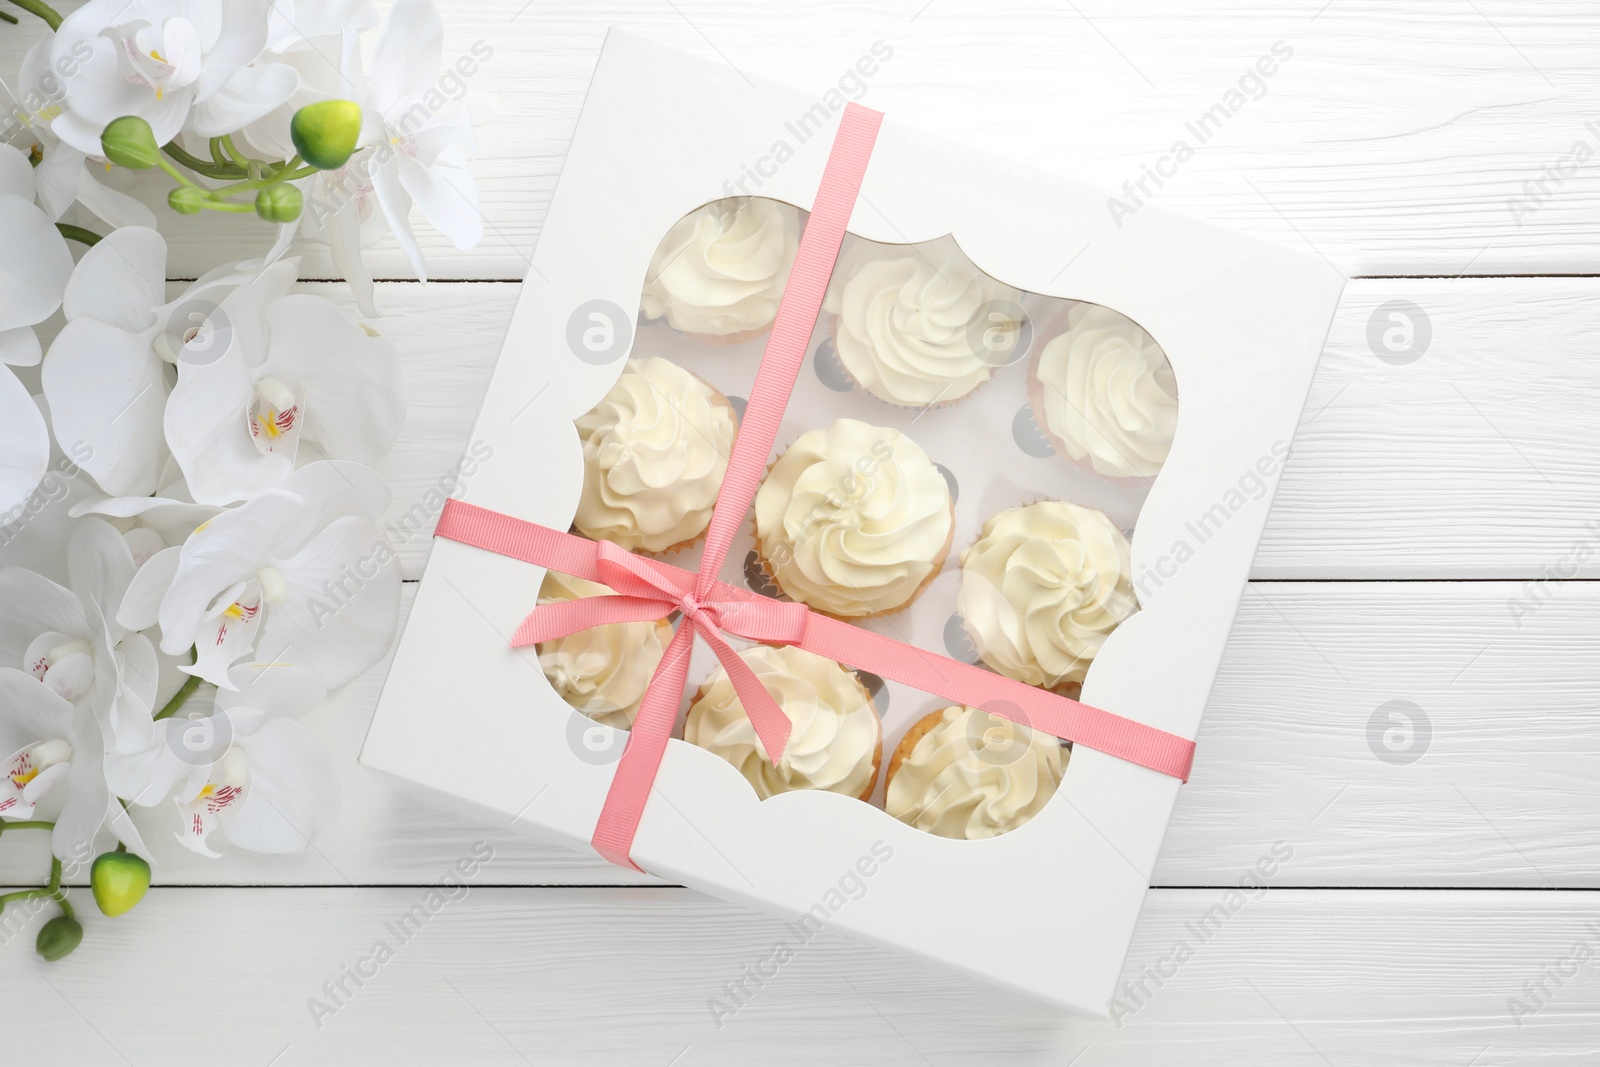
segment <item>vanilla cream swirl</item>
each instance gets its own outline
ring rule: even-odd
[[[601,723],[620,729],[629,729],[672,633],[666,622],[641,622],[608,623],[537,644],[539,665],[559,696],[576,710]],[[551,570],[541,587],[540,604],[613,594],[609,587]]]
[[[1048,501],[1003,511],[987,521],[978,540],[961,554],[962,576],[957,607],[983,661],[998,672],[1028,684],[1049,687],[1081,682],[1104,641],[1120,622],[1138,609],[1130,577],[1130,548],[1125,537],[1102,512],[1065,503]]]
[[[773,322],[799,245],[800,219],[798,208],[771,199],[739,197],[712,202],[677,221],[657,249],[650,266],[642,296],[643,311],[651,318],[665,317],[670,326],[685,333],[724,336],[765,329]]]
[[[1160,346],[1136,323],[1107,307],[1079,303],[1068,312],[1066,331],[1042,347],[1037,368],[1041,404],[1048,432],[1061,442],[1075,461],[1087,458],[1096,472],[1115,477],[1154,477],[1170,452],[1178,415],[1177,383],[1169,361]]]
[[[823,307],[837,317],[834,342],[841,363],[858,385],[890,404],[912,407],[956,401],[989,379],[994,368],[1009,362],[1021,327],[1019,293],[980,272],[950,243],[944,246],[885,246],[859,240],[842,256]]]
[[[1012,831],[1034,817],[1053,795],[1061,781],[1068,753],[1055,737],[975,708],[956,705],[935,713],[938,719],[893,769],[886,791],[885,811],[919,830],[952,839],[984,839]]]
[[[839,617],[859,617],[892,611],[907,603],[942,564],[954,525],[948,484],[921,448],[902,433],[843,418],[829,426],[802,434],[775,463],[755,498],[755,524],[758,547],[780,589],[792,598]]]
[[[755,645],[739,653],[793,725],[789,741],[776,767],[770,760],[727,675],[720,665],[708,676],[688,713],[684,739],[716,754],[737,768],[762,799],[791,790],[818,789],[860,798],[875,782],[881,739],[880,722],[867,693],[854,674],[833,661],[792,646],[774,647]]]
[[[726,400],[697,377],[662,358],[631,359],[614,387],[596,407],[576,421],[585,460],[584,484],[574,523],[580,533],[634,550],[662,551],[697,538],[707,527],[727,466],[736,427],[734,412]]]

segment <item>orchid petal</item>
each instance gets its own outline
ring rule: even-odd
[[[0,196],[14,196],[30,202],[35,198],[36,191],[34,170],[25,154],[10,144],[0,144]]]
[[[28,367],[38,365],[42,358],[42,348],[35,332],[31,327],[23,326],[12,329],[0,331],[0,364]]]
[[[14,196],[0,196],[0,247],[7,252],[0,260],[0,331],[34,325],[49,317],[60,305],[62,294],[73,269],[71,253],[53,221],[31,201]]]
[[[259,729],[239,742],[247,753],[250,779],[241,802],[228,808],[221,815],[229,840],[242,849],[263,853],[283,853],[303,850],[336,818],[343,798],[330,756],[313,734],[298,722],[280,718],[265,722]]]
[[[179,564],[182,546],[172,546],[153,555],[138,569],[125,592],[115,620],[129,630],[145,630],[156,624],[162,600],[171,586]]]
[[[24,502],[40,483],[47,469],[50,448],[49,437],[43,417],[24,386],[9,369],[0,368],[0,518],[9,521],[11,509]]]
[[[258,652],[260,660],[291,660],[313,669],[330,688],[344,684],[377,662],[388,650],[396,628],[401,581],[398,563],[381,530],[370,520],[350,515],[333,522],[298,554],[278,564],[289,594],[269,611]]]
[[[432,0],[399,0],[390,10],[388,20],[379,38],[373,60],[373,73],[369,86],[371,99],[379,112],[386,113],[403,98],[433,89],[441,67],[443,44],[443,23]]]
[[[300,77],[294,67],[280,62],[237,69],[213,94],[198,101],[190,115],[189,126],[198,136],[213,137],[231,133],[261,118],[287,102],[299,87]]]
[[[400,393],[399,354],[392,343],[365,330],[336,305],[320,296],[299,294],[276,300],[267,310],[272,339],[267,361],[259,373],[301,385],[306,401],[304,432],[331,456],[366,463],[377,462],[392,448],[405,415]]]
[[[84,317],[69,322],[51,346],[40,375],[57,440],[85,453],[80,463],[104,490],[115,495],[147,495],[155,490],[166,454],[162,423],[166,384],[162,361],[153,353],[147,336],[126,333],[96,319]]]
[[[239,708],[258,709],[268,718],[298,718],[317,707],[326,698],[327,688],[313,671],[296,663],[286,662],[256,662],[234,666],[229,673],[230,681],[237,687],[235,691],[220,690],[215,698],[218,710],[229,711]]]
[[[476,246],[482,239],[484,222],[480,207],[477,185],[460,148],[452,147],[441,154],[433,165],[425,167],[415,159],[400,159],[398,170],[400,182],[431,225],[451,240],[456,249],[465,250]]]
[[[166,242],[155,229],[141,227],[126,227],[109,234],[85,253],[73,271],[64,293],[63,310],[68,320],[91,317],[129,334],[138,334],[154,326],[156,318],[153,309],[165,302]]]

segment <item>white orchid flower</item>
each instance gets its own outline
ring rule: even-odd
[[[38,203],[52,220],[58,220],[75,202],[114,229],[123,226],[156,226],[155,215],[138,200],[101,182],[95,172],[99,165],[89,161],[100,156],[98,147],[89,154],[61,141],[51,129],[51,122],[63,111],[59,103],[64,97],[64,81],[78,73],[75,60],[70,66],[52,68],[50,54],[51,40],[38,41],[25,55],[21,68],[16,112],[37,144],[38,164],[35,170]],[[88,54],[88,45],[83,45],[82,54]]]
[[[158,310],[165,304],[166,244],[154,229],[127,226],[110,234],[83,255],[65,288],[64,309],[68,322],[52,344],[40,375],[57,441],[74,443],[88,454],[81,464],[105,492],[114,496],[151,494],[156,488],[167,453],[162,430],[162,415],[168,392],[167,369],[154,344],[164,322]]]
[[[229,292],[210,316],[227,335],[212,358],[179,360],[179,376],[165,410],[166,440],[182,469],[195,500],[212,504],[231,504],[283,483],[293,468],[302,441],[314,444],[324,457],[370,463],[388,453],[403,422],[398,350],[325,298],[310,294],[288,294],[296,265],[289,261],[268,266],[255,279]]]
[[[304,236],[327,243],[338,268],[350,283],[363,314],[376,315],[372,275],[362,262],[361,250],[378,240],[386,228],[393,231],[419,279],[426,280],[428,271],[409,219],[413,205],[460,250],[474,247],[482,238],[484,224],[477,185],[467,163],[477,154],[465,105],[448,114],[450,102],[440,90],[443,26],[432,0],[397,0],[376,44],[370,81],[364,73],[353,33],[339,40],[337,70],[332,66],[333,44],[326,38],[305,34],[302,42],[329,60],[316,70],[319,98],[340,97],[360,103],[364,113],[359,149],[343,167],[304,179],[306,207],[299,228]],[[266,150],[283,151],[288,119],[283,113],[249,131],[250,139]]]
[[[33,327],[48,318],[59,306],[74,265],[66,243],[50,218],[34,203],[36,190],[34,172],[25,155],[9,145],[0,145],[0,248],[6,253],[0,257],[0,364],[25,367],[39,364],[42,350]],[[49,437],[41,412],[26,387],[7,366],[0,366],[0,514],[23,502],[44,475],[49,457]]]
[[[204,138],[228,134],[276,108],[294,93],[299,79],[293,68],[281,63],[255,64],[267,44],[269,0],[91,0],[63,20],[50,47],[51,63],[64,64],[77,59],[75,76],[64,81],[63,112],[51,122],[54,134],[84,154],[99,154],[101,134],[108,123],[124,115],[138,115],[150,124],[158,144],[166,144],[185,128]]]
[[[254,852],[281,853],[302,850],[337,816],[342,796],[330,757],[309,730],[292,719],[318,705],[327,692],[313,672],[288,663],[256,663],[234,667],[228,673],[232,689],[219,691],[210,714],[196,710],[157,722],[154,743],[140,754],[111,757],[106,770],[113,789],[131,803],[149,807],[173,797],[179,812],[178,840],[193,851],[215,858],[206,840],[219,826],[234,845]]]
[[[367,120],[377,125],[376,146],[370,171],[379,203],[419,278],[426,281],[426,267],[408,219],[414,201],[426,219],[461,251],[473,247],[483,238],[483,222],[476,183],[467,163],[477,153],[465,105],[449,117],[442,115],[438,83],[442,62],[443,24],[432,0],[398,0],[378,41],[368,91]]]
[[[48,577],[59,583],[68,583],[67,546],[76,524],[70,514],[71,509],[79,503],[102,494],[78,464],[87,454],[82,448],[70,457],[52,440],[48,464],[45,474],[23,500],[0,512],[0,567],[20,567]],[[49,414],[42,394],[32,398],[41,407],[45,422],[49,423]]]
[[[58,859],[86,861],[94,855],[94,839],[103,826],[136,852],[146,851],[135,827],[113,798],[105,775],[104,744],[100,726],[90,708],[69,702],[23,672],[0,667],[0,777],[0,819],[29,819],[45,796],[57,790],[65,794],[52,833],[51,850]]]
[[[115,618],[135,572],[131,555],[119,531],[100,519],[76,519],[68,544],[68,588],[32,572],[13,567],[0,569],[0,668],[20,669],[65,700],[87,706],[103,723],[113,746],[126,752],[146,745],[160,673],[154,646],[148,638],[121,625]]]
[[[163,650],[174,656],[194,645],[197,660],[184,671],[229,689],[228,667],[254,650],[259,661],[293,661],[314,670],[329,688],[343,684],[376,662],[387,650],[396,626],[401,575],[394,553],[376,521],[388,505],[389,489],[373,471],[357,464],[323,460],[295,471],[280,488],[265,491],[237,508],[220,513],[179,547],[159,551],[139,570],[128,592],[121,623],[138,631],[159,620]],[[158,608],[151,619],[152,589],[161,591]]]

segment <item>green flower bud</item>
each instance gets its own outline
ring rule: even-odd
[[[101,912],[108,917],[117,917],[129,911],[143,899],[151,883],[151,868],[145,859],[131,853],[121,852],[108,852],[97,857],[92,866],[90,880],[92,894]]]
[[[303,204],[302,194],[295,186],[287,184],[276,184],[262,189],[257,195],[255,203],[256,214],[263,219],[272,222],[291,222],[300,217]]]
[[[143,170],[156,166],[161,153],[148,121],[136,116],[124,116],[109,123],[103,131],[101,140],[104,156],[113,163],[130,169]]]
[[[78,947],[83,937],[83,929],[76,920],[65,915],[61,915],[47,922],[40,930],[36,940],[36,952],[47,961],[57,961],[68,955]]]
[[[335,99],[317,102],[300,108],[293,116],[291,122],[291,138],[301,157],[310,165],[320,170],[334,170],[344,165],[356,149],[361,127],[362,112],[360,107],[351,101]]]
[[[195,215],[201,211],[203,202],[206,198],[205,194],[201,189],[191,186],[179,186],[170,191],[167,198],[169,207],[176,213],[183,215]]]

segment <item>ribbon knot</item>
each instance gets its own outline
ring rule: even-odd
[[[728,642],[725,633],[768,644],[796,644],[803,641],[810,613],[802,604],[772,601],[713,579],[703,597],[698,590],[698,576],[634,554],[606,541],[593,542],[589,560],[571,560],[569,572],[601,582],[616,594],[541,604],[526,617],[511,641],[516,648],[557,639],[580,630],[613,622],[658,621],[679,610],[685,624],[673,638],[639,711],[672,727],[687,674],[690,633],[701,637],[721,662],[769,758],[776,765],[786,746],[792,724],[755,674]],[[670,702],[661,697],[651,700],[659,693],[672,695]]]

